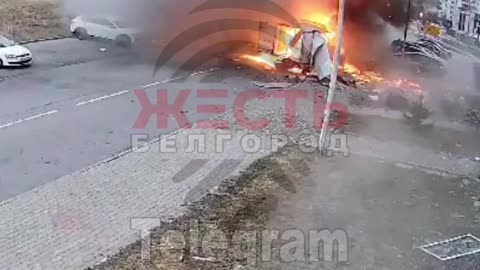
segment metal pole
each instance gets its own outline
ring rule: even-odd
[[[406,42],[408,35],[409,24],[411,15],[411,0],[409,0],[408,3],[407,7],[406,18],[404,34],[404,41],[402,51],[402,55],[406,54],[405,53],[405,50]]]
[[[325,142],[327,134],[327,130],[330,122],[331,111],[332,107],[332,103],[334,98],[336,87],[338,72],[338,66],[340,61],[341,55],[341,51],[343,40],[344,16],[345,0],[339,0],[338,20],[337,25],[337,42],[334,57],[333,69],[331,75],[326,106],[324,113],[324,117],[321,130],[319,145],[321,151],[325,150]]]

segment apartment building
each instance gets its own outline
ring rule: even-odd
[[[480,25],[480,0],[440,0],[438,7],[439,7],[439,15],[444,18],[447,22],[451,24],[453,30],[458,32],[472,35],[476,34],[476,30]]]

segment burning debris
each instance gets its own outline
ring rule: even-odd
[[[337,39],[337,1],[329,0],[322,1],[306,0],[297,1],[285,0],[260,1],[256,0],[234,1],[208,0],[198,4],[187,4],[193,8],[184,7],[189,11],[188,16],[176,16],[168,23],[182,29],[180,32],[175,29],[167,29],[171,36],[161,33],[155,34],[165,39],[169,36],[175,37],[163,47],[156,63],[156,70],[167,63],[174,65],[179,70],[194,70],[218,57],[232,59],[257,69],[276,74],[283,74],[287,77],[296,76],[301,79],[314,77],[317,82],[327,82],[332,70],[332,51]],[[391,59],[386,59],[385,54],[392,55],[387,33],[391,27],[402,27],[406,22],[405,17],[407,6],[407,0],[356,0],[346,2],[345,17],[344,45],[341,50],[339,81],[350,86],[376,85],[405,87],[420,90],[419,85],[402,78],[386,78],[387,74],[382,68]],[[216,18],[211,20],[209,16],[199,16],[210,11]],[[189,21],[189,18],[195,18],[201,21]]]
[[[256,55],[244,54],[240,56],[241,59],[246,60],[248,64],[259,66],[266,70],[274,71],[285,74],[308,75],[315,75],[321,80],[331,74],[332,64],[328,41],[332,34],[314,24],[309,24],[305,23],[300,27],[294,27],[281,24],[277,26],[276,33],[261,36],[258,43],[260,48],[261,53]],[[260,23],[260,28],[264,27],[264,23]]]
[[[332,72],[332,54],[334,43],[336,39],[336,26],[334,22],[337,13],[332,9],[325,9],[325,13],[317,13],[301,20],[300,26],[293,26],[285,24],[279,24],[275,27],[271,27],[268,22],[259,22],[259,29],[260,37],[257,43],[260,53],[254,54],[243,54],[240,58],[249,65],[278,74],[306,77],[316,76],[321,85],[327,86]],[[421,85],[403,78],[387,79],[377,71],[375,61],[371,61],[362,65],[355,65],[350,59],[358,59],[358,57],[351,57],[354,53],[347,43],[342,49],[338,81],[343,84],[355,87],[362,85],[381,85],[385,87],[392,87],[410,89],[421,93]],[[422,53],[434,59],[441,59],[450,57],[449,53],[433,41],[425,39],[413,44],[408,43],[407,53],[411,53],[416,47]],[[397,49],[400,41],[394,41],[391,46],[392,50]],[[372,54],[371,49],[364,52],[357,50],[356,54]],[[350,36],[347,27],[346,40],[348,41]],[[264,29],[274,29],[269,32]],[[360,50],[364,45],[359,45]],[[354,16],[356,20],[360,18]]]
[[[283,89],[292,86],[293,84],[286,82],[272,82],[268,83],[258,82],[252,82],[254,86],[270,89]]]
[[[332,68],[331,62],[332,50],[336,40],[338,0],[317,1],[313,0],[279,0],[263,1],[255,0],[233,1],[211,0],[198,0],[179,4],[173,1],[166,1],[157,9],[168,10],[168,14],[163,14],[152,19],[155,22],[159,19],[164,23],[152,23],[156,28],[152,35],[164,46],[154,49],[159,51],[156,67],[171,65],[180,70],[195,70],[208,61],[214,61],[217,57],[232,58],[258,69],[295,76],[314,76],[321,80],[329,76]],[[385,53],[391,54],[390,45],[391,39],[388,35],[393,28],[401,28],[405,25],[408,0],[354,0],[345,2],[344,44],[342,48],[339,75],[348,82],[353,81],[346,77],[354,78],[355,85],[393,83],[401,78],[386,79],[387,73],[382,71],[383,65],[388,64]],[[158,25],[168,25],[168,27],[158,29]],[[412,14],[416,14],[415,4],[412,8]]]

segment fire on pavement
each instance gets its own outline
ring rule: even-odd
[[[285,72],[294,75],[317,76],[319,80],[329,78],[332,67],[332,58],[337,38],[336,33],[337,27],[336,22],[337,10],[326,8],[321,11],[303,16],[300,20],[301,26],[299,27],[283,24],[277,24],[273,39],[261,33],[258,43],[258,54],[245,53],[235,56],[236,60],[253,67],[272,72]],[[356,85],[380,85],[421,91],[421,85],[404,78],[387,78],[380,71],[354,63],[351,59],[355,59],[357,55],[367,53],[360,50],[345,49],[354,47],[347,42],[364,42],[364,40],[356,40],[356,35],[350,35],[350,31],[346,31],[345,45],[341,48],[341,63],[339,67],[341,76],[349,76],[353,78]],[[261,21],[259,29],[263,27]]]

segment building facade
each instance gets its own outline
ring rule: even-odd
[[[438,5],[439,9],[439,14],[449,25],[450,23],[452,29],[458,32],[473,35],[477,34],[477,28],[480,27],[480,0],[440,0]]]

